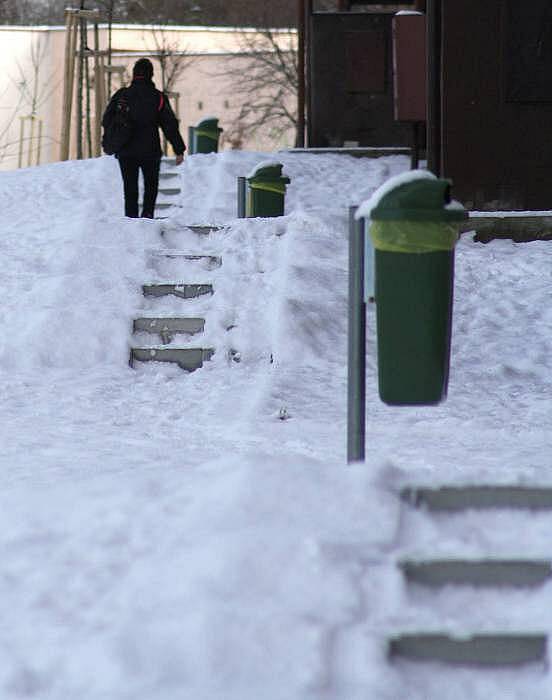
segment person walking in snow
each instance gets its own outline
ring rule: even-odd
[[[162,153],[159,134],[160,127],[176,154],[176,165],[182,164],[186,147],[179,131],[178,121],[165,94],[155,88],[153,81],[153,65],[148,59],[142,58],[134,64],[132,84],[127,88],[122,88],[113,95],[103,116],[104,142],[108,135],[108,129],[112,128],[116,114],[123,109],[129,121],[120,127],[119,134],[123,134],[118,143],[109,150],[104,146],[105,151],[114,153],[119,162],[124,188],[125,216],[134,218],[138,218],[138,187],[139,171],[142,171],[144,186],[143,206],[141,216],[145,218],[153,218],[158,189],[161,157]]]

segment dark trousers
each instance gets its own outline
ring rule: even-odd
[[[142,213],[141,216],[147,218],[153,218],[156,199],[158,193],[160,162],[158,158],[145,159],[133,158],[118,158],[124,186],[125,216],[133,218],[138,218],[138,187],[139,171],[142,171],[144,183],[144,193]]]

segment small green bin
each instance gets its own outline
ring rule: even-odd
[[[210,117],[202,120],[193,128],[193,153],[207,153],[218,152],[219,138],[220,134],[224,130],[218,126],[218,119]]]
[[[265,164],[261,163],[247,178],[248,188],[247,187],[246,217],[276,217],[284,215],[286,186],[291,180],[287,177],[282,175],[283,164],[273,163]]]
[[[428,173],[418,179],[402,181],[385,193],[371,212],[370,234],[375,250],[375,291],[377,322],[379,393],[383,402],[390,405],[432,405],[443,401],[447,395],[450,359],[454,272],[454,250],[458,235],[460,222],[467,218],[467,212],[456,202],[450,203],[450,181],[434,178]]]

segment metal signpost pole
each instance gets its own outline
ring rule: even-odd
[[[305,0],[298,0],[298,45],[297,49],[298,83],[297,99],[298,105],[298,109],[296,143],[296,147],[303,148],[305,144],[305,47],[305,15],[306,11]]]
[[[241,176],[237,177],[237,218],[246,218],[246,178]]]
[[[441,0],[427,0],[427,84],[428,88],[427,95],[428,99],[427,110],[427,151],[428,169],[438,177],[441,176],[442,165],[441,156],[442,151],[441,114],[441,73],[442,69],[441,60],[442,24],[442,15]]]
[[[348,416],[347,459],[348,463],[365,460],[365,411],[366,389],[365,371],[366,317],[366,305],[364,299],[364,263],[365,257],[364,224],[363,220],[355,220],[356,207],[349,207],[349,294],[348,317]]]

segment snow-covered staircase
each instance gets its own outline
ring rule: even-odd
[[[182,344],[182,340],[203,333],[205,326],[205,318],[183,315],[175,303],[174,311],[166,315],[144,315],[133,320],[133,333],[136,338],[153,337],[159,342],[155,343],[150,342],[133,345],[130,351],[130,363],[154,361],[175,363],[187,371],[193,371],[202,367],[204,362],[210,360],[214,353],[214,349],[209,347],[192,347]],[[177,300],[188,300],[214,294],[213,285],[209,283],[178,281],[147,282],[142,287],[144,297],[154,300],[161,300],[171,298]],[[165,251],[155,251],[152,255],[158,259],[180,259],[190,263],[198,262],[203,263],[209,269],[222,265],[220,256],[210,255],[194,254],[172,250]]]
[[[548,631],[538,615],[540,592],[551,583],[552,565],[549,555],[530,552],[531,528],[552,528],[552,488],[515,485],[477,485],[407,488],[402,491],[401,537],[395,562],[403,579],[408,606],[393,616],[395,631],[387,639],[390,662],[427,662],[484,668],[518,667],[527,664],[545,664],[547,659]],[[506,523],[513,519],[516,524],[513,528]]]
[[[148,314],[135,318],[133,322],[133,336],[137,341],[130,349],[130,365],[134,366],[136,362],[167,362],[174,363],[188,371],[193,371],[202,367],[204,362],[210,360],[216,351],[210,347],[191,347],[185,343],[190,337],[202,334],[205,329],[205,318],[201,317],[183,315],[181,307],[176,303],[171,305],[171,312],[165,315],[157,314]],[[164,280],[143,284],[142,289],[144,297],[151,300],[188,300],[214,294],[214,289],[211,283],[194,281],[172,280]],[[181,261],[187,263],[200,263],[203,269],[212,270],[222,265],[221,256],[190,252],[181,249],[165,248],[151,253],[154,263],[166,261]],[[222,228],[214,226],[193,226],[185,227],[186,232],[192,232],[197,235],[207,235]],[[166,197],[176,196],[181,193],[178,187],[162,186],[158,192]],[[165,181],[178,178],[178,173],[164,171],[160,173],[160,180]],[[156,211],[170,208],[175,204],[167,200],[156,204]],[[164,158],[163,163],[171,165],[175,162]]]

